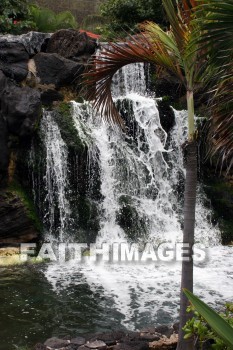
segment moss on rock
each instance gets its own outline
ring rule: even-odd
[[[86,151],[86,147],[83,143],[78,134],[76,128],[75,130],[74,122],[72,116],[72,104],[70,103],[65,102],[61,102],[55,110],[54,113],[54,118],[59,127],[61,134],[62,137],[67,146],[68,146],[69,150],[75,152],[73,153],[78,153]]]
[[[118,213],[117,214],[117,221],[118,223],[126,233],[129,239],[133,242],[134,242],[146,235],[147,231],[147,227],[145,219],[140,217],[134,205],[132,199],[128,196],[124,195],[119,198],[119,203],[121,207]]]

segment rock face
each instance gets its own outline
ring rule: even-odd
[[[8,131],[14,135],[24,137],[32,135],[35,126],[38,121],[41,114],[41,108],[40,93],[36,90],[29,87],[20,87],[8,82],[3,90],[2,94],[0,98],[1,102],[1,111],[7,121]]]
[[[6,179],[7,175],[8,163],[8,149],[7,145],[8,135],[6,122],[1,112],[0,114],[0,184],[3,184]]]
[[[54,33],[49,41],[47,48],[47,53],[56,53],[63,57],[76,60],[83,55],[90,55],[94,53],[97,47],[96,43],[93,39],[89,38],[85,32],[81,33],[74,30],[60,30]]]
[[[41,114],[41,104],[39,91],[26,87],[20,87],[15,83],[4,75],[4,74],[0,69],[0,187],[3,187],[7,182],[7,173],[9,158],[8,139],[10,135],[18,136],[21,139],[27,137],[31,137]]]
[[[20,35],[6,35],[0,36],[0,43],[2,44],[6,44],[6,45],[10,44],[15,46],[21,44],[24,48],[28,55],[32,56],[41,51],[43,51],[47,43],[47,42],[51,36],[52,35],[48,33],[32,32],[28,32],[28,33]]]
[[[2,192],[0,198],[0,243],[5,243],[28,242],[36,239],[38,234],[38,233],[35,229],[32,219],[30,219],[28,210],[26,209],[24,204],[18,195],[8,192]]]
[[[23,44],[16,42],[17,43],[11,42],[1,42],[0,40],[0,68],[5,75],[10,78],[15,80],[15,81],[19,82],[26,78],[28,71],[27,66],[27,62],[29,58],[29,54],[27,53]]]
[[[33,220],[29,219],[23,202],[16,196],[5,195],[9,181],[15,180],[22,186],[28,187],[27,180],[21,178],[15,174],[27,174],[26,164],[19,161],[26,152],[41,117],[43,104],[50,105],[54,102],[63,100],[66,93],[75,95],[80,76],[84,69],[83,63],[95,50],[97,46],[95,40],[89,38],[86,34],[71,30],[61,30],[53,34],[32,32],[18,36],[10,35],[0,36],[0,189],[0,239],[5,242],[12,241],[29,241],[37,237],[37,233],[33,226]],[[9,160],[14,155],[13,165]]]
[[[83,71],[83,66],[71,60],[65,58],[55,53],[38,53],[34,58],[37,74],[38,79],[39,77],[39,82],[46,85],[53,84],[57,88],[67,85],[71,85],[75,80],[76,82],[78,78]]]

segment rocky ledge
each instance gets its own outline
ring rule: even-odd
[[[35,223],[36,218],[33,217],[28,204],[17,193],[8,191],[0,192],[0,243],[24,242],[28,242],[32,241],[36,239],[38,234]]]
[[[67,88],[74,98],[77,94],[80,78],[90,57],[95,51],[97,47],[97,43],[85,33],[81,33],[77,31],[69,29],[64,29],[52,34],[32,32],[18,36],[8,35],[0,35],[0,152],[0,187],[5,187],[8,180],[8,167],[10,158],[12,139],[17,139],[18,144],[23,144],[31,138],[39,122],[42,112],[42,105],[50,105],[54,103],[65,99],[66,90]]]
[[[44,344],[40,343],[35,345],[34,350],[106,350],[149,350],[149,348],[154,349],[176,349],[178,337],[177,330],[177,326],[176,324],[172,327],[170,327],[163,325],[156,327],[152,327],[136,332],[128,332],[120,331],[108,333],[98,333],[82,337],[81,336],[72,338],[73,337],[68,336],[62,339],[55,337],[49,339],[44,342]]]

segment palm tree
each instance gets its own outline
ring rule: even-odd
[[[233,112],[233,66],[232,62],[233,56],[233,4],[232,0],[217,1],[213,0],[205,0],[207,1],[196,9],[196,19],[201,34],[199,40],[199,44],[205,47],[206,55],[208,58],[208,69],[205,78],[206,83],[211,87],[211,96],[210,103],[206,112],[209,116],[208,134],[209,156],[218,156],[229,172],[233,165],[233,131],[232,127],[233,117],[232,110]]]
[[[192,20],[194,12],[194,7],[197,5],[196,0],[180,0],[175,6],[173,0],[162,0],[163,5],[170,23],[170,29],[166,32],[161,29],[158,25],[152,22],[146,22],[141,25],[141,33],[121,43],[110,43],[100,55],[94,57],[92,69],[85,75],[85,85],[87,89],[86,97],[92,100],[94,107],[98,109],[106,120],[111,123],[117,123],[123,126],[123,122],[113,102],[111,91],[111,84],[113,76],[117,70],[125,65],[136,62],[148,62],[155,63],[158,75],[165,70],[172,75],[177,77],[181,83],[185,86],[187,93],[188,125],[188,138],[185,145],[186,161],[186,172],[184,202],[184,219],[183,242],[189,244],[189,248],[185,256],[187,259],[182,262],[182,271],[180,305],[180,320],[178,349],[193,349],[193,343],[192,339],[185,340],[182,328],[191,316],[186,311],[188,304],[188,300],[182,291],[183,287],[191,291],[193,290],[193,272],[192,249],[194,241],[195,210],[196,198],[197,170],[197,155],[196,134],[194,120],[194,92],[200,81],[199,77],[205,63],[204,55],[198,50],[198,46],[196,38],[198,32],[195,27],[199,24]]]

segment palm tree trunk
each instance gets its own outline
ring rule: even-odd
[[[187,321],[193,316],[186,312],[187,307],[189,303],[188,300],[182,290],[184,288],[193,291],[193,270],[192,247],[194,243],[195,210],[196,200],[197,171],[197,148],[196,141],[189,141],[186,147],[187,156],[186,167],[185,194],[184,192],[184,220],[183,239],[183,243],[188,243],[188,248],[184,248],[186,249],[182,257],[187,258],[182,261],[181,294],[180,299],[180,316],[179,335],[179,339],[178,343],[177,350],[189,350],[193,349],[193,338],[186,340],[184,338],[184,332],[182,329]]]
[[[177,350],[192,350],[194,347],[192,338],[184,339],[184,333],[183,328],[185,324],[193,315],[187,312],[186,309],[189,304],[188,300],[183,292],[183,288],[185,288],[192,292],[193,290],[193,266],[192,249],[194,242],[195,216],[196,197],[197,177],[197,147],[194,135],[195,134],[194,115],[194,106],[193,93],[192,89],[188,89],[187,94],[188,120],[188,141],[185,147],[186,163],[186,177],[185,182],[184,205],[184,218],[183,239],[183,243],[188,244],[188,247],[184,250],[182,265],[181,284],[180,307],[179,339],[178,341]]]

